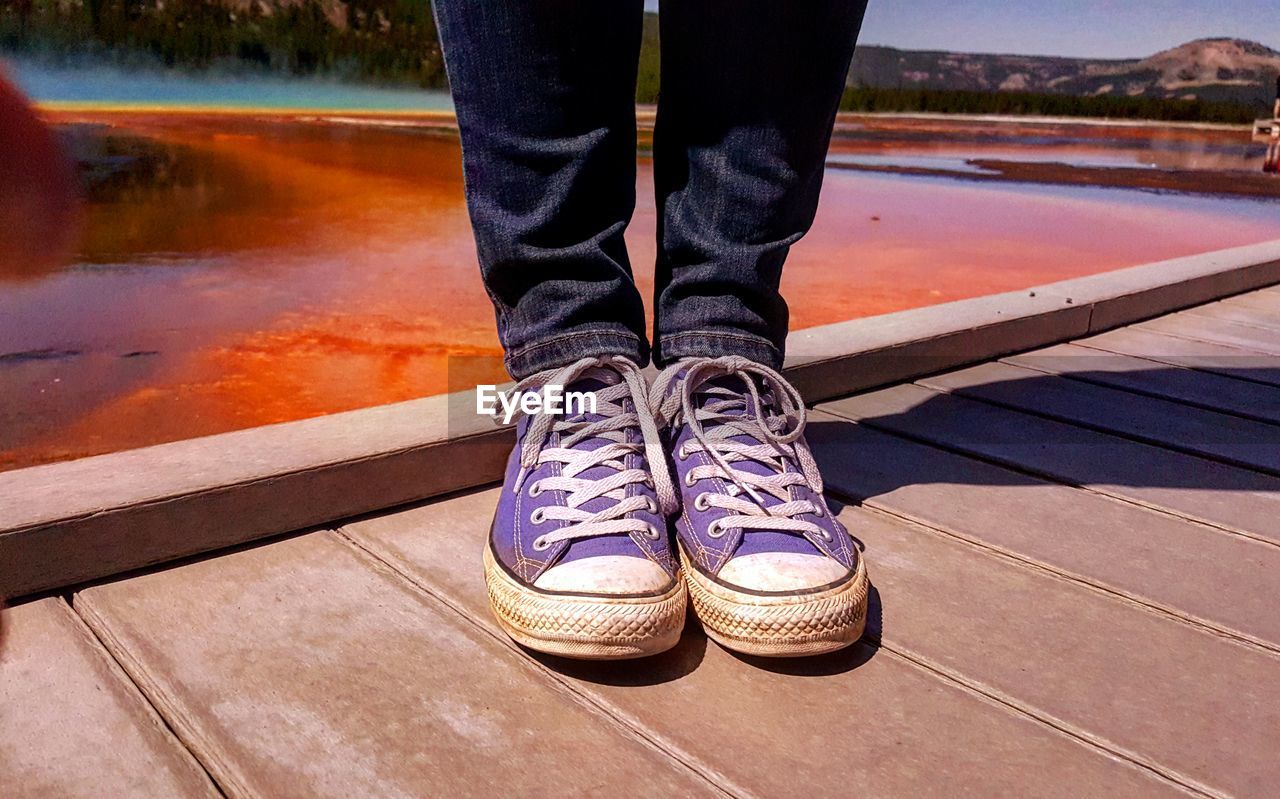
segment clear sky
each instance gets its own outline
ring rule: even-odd
[[[1223,36],[1253,39],[1280,51],[1280,0],[1021,0],[871,0],[860,42],[905,48],[1117,58],[1144,56],[1193,39]],[[658,6],[657,0],[645,0],[651,11]],[[699,0],[665,0],[669,2],[695,2]],[[794,3],[799,14],[804,2]]]

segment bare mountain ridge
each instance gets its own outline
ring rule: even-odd
[[[979,91],[1001,90],[1078,95],[1109,95],[1266,103],[1273,99],[1276,78],[1280,73],[1280,53],[1256,42],[1238,39],[1214,38],[1193,41],[1141,59],[1117,60],[905,50],[874,45],[858,47],[848,81],[849,85]]]
[[[1060,57],[905,50],[877,45],[858,46],[848,80],[848,85],[981,91],[1016,91],[1041,93],[1195,99],[1271,105],[1276,78],[1280,73],[1280,53],[1254,41],[1231,38],[1206,38],[1186,43],[1144,58],[1113,60]],[[345,29],[351,10],[361,16],[368,15],[385,27],[396,13],[393,0],[314,0],[334,27]],[[276,9],[303,4],[310,0],[221,0],[225,5],[270,16]],[[645,48],[656,49],[656,25],[646,26]]]

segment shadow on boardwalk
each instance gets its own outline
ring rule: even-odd
[[[1280,367],[1234,371],[1231,377],[1173,368],[1144,369],[1127,374],[1113,370],[1074,371],[1070,378],[1009,367],[1016,379],[965,380],[962,371],[820,405],[818,409],[861,423],[856,426],[815,417],[806,428],[817,458],[832,485],[853,468],[858,474],[856,501],[890,492],[901,486],[922,483],[1032,485],[1047,479],[1070,484],[1280,493]],[[966,469],[958,459],[903,459],[893,441],[905,439],[996,465],[1003,469]],[[1141,392],[1116,386],[1128,382],[1148,386]]]

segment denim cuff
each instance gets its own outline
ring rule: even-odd
[[[519,380],[542,371],[567,366],[582,358],[606,355],[618,355],[631,359],[643,368],[649,363],[649,346],[646,340],[631,333],[608,328],[598,329],[588,328],[558,335],[552,338],[533,342],[506,353],[504,362],[508,372],[514,379]]]
[[[779,370],[783,362],[783,353],[781,349],[765,338],[748,333],[720,330],[699,330],[663,335],[658,339],[654,357],[659,367],[664,367],[681,358],[690,357],[717,357],[729,355],[737,355]]]

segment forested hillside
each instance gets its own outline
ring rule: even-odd
[[[439,88],[445,86],[443,63],[431,9],[425,0],[131,0],[0,0],[0,49],[51,59],[85,59],[206,70],[275,72],[302,75],[320,75]]]
[[[436,29],[427,0],[0,0],[0,51],[49,60],[108,63],[219,72],[320,76],[355,81],[443,88],[447,83]],[[1069,58],[906,51],[876,46],[858,47],[842,108],[858,111],[1030,114],[1243,122],[1269,111],[1280,54],[1257,43],[1231,39],[1203,39],[1141,59],[1103,61]],[[659,95],[658,16],[647,14],[640,60],[637,101],[652,104]]]

